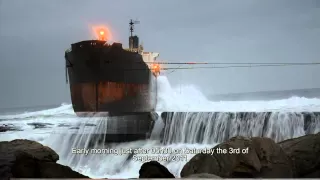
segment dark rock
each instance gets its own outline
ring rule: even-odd
[[[68,128],[71,129],[81,129],[78,127],[70,127],[72,128]]]
[[[27,123],[27,125],[34,126],[35,129],[40,128],[46,128],[46,127],[54,124],[49,123],[42,123],[36,122],[34,123]]]
[[[89,123],[85,123],[85,126],[96,126],[96,124]]]
[[[203,173],[199,173],[201,174],[193,174],[189,176],[183,178],[211,178],[213,179],[218,178],[222,178],[213,174]]]
[[[58,127],[70,127],[72,125],[66,124],[59,124]]]
[[[50,147],[44,146],[39,143],[33,141],[27,140],[18,140],[0,142],[0,177],[4,179],[15,178],[58,178],[62,177],[67,178],[87,178],[87,177],[76,172],[71,170],[70,168],[56,163],[59,158],[58,154],[54,152]]]
[[[317,169],[319,170],[316,170],[313,172],[303,175],[302,178],[319,178],[320,176],[320,168]]]
[[[39,166],[42,168],[39,168],[39,174],[41,178],[89,178],[77,172],[72,170],[70,167],[55,163],[51,162],[41,162],[43,163],[39,163]]]
[[[278,143],[283,149],[288,156],[292,159],[293,163],[294,176],[298,178],[319,178],[320,176],[320,133],[316,134],[308,135],[296,138],[283,141]]]
[[[160,162],[154,161],[149,161],[151,162],[147,162],[142,165],[139,171],[139,178],[175,178],[175,176],[169,172],[167,168],[159,163]]]
[[[207,154],[197,154],[184,166],[181,172],[181,177],[186,177],[192,174],[207,173],[217,175],[224,178],[289,178],[293,177],[292,166],[292,162],[279,145],[269,138],[263,138],[255,137],[250,139],[242,137],[235,137],[224,143],[218,145],[213,148],[216,152],[217,148],[225,149],[229,152],[229,148],[240,148],[240,152],[243,149],[249,148],[249,152],[247,154],[215,153],[213,155]]]
[[[37,142],[29,140],[17,139],[18,140],[0,142],[0,149],[3,154],[12,154],[16,156],[17,157],[22,156],[27,157],[31,157],[36,160],[43,161],[56,162],[59,158],[58,154],[53,151],[52,149]]]
[[[4,124],[0,126],[0,132],[15,131],[20,131],[22,130],[18,127],[13,126],[15,125],[9,124]]]
[[[165,124],[167,119],[172,117],[174,113],[172,112],[162,112],[161,115],[160,115],[163,122],[164,122]]]

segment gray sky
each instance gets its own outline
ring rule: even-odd
[[[162,60],[178,62],[190,61],[225,62],[319,62],[320,32],[320,1],[314,0],[200,0],[116,0],[56,0],[52,1],[34,0],[0,0],[0,108],[9,107],[57,104],[70,101],[68,85],[65,84],[64,51],[71,43],[92,38],[90,26],[97,24],[104,24],[108,26],[112,34],[114,41],[120,41],[127,47],[128,33],[128,22],[130,18],[139,19],[141,23],[137,26],[136,31],[142,41],[146,50],[159,52]],[[261,91],[310,88],[319,88],[320,66],[311,67],[292,67],[237,69],[184,70],[177,71],[167,76],[172,84],[194,84],[200,87],[205,94]]]

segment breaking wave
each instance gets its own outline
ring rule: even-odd
[[[148,149],[156,147],[176,149],[187,148],[193,148],[200,149],[206,147],[212,147],[219,143],[224,141],[233,136],[241,135],[249,137],[254,136],[269,137],[277,141],[312,133],[320,132],[320,115],[313,112],[320,111],[320,99],[314,98],[292,97],[288,99],[265,101],[221,101],[217,102],[209,101],[196,86],[171,86],[166,77],[160,76],[158,80],[158,99],[157,112],[163,115],[164,119],[159,118],[156,122],[150,139],[125,143],[106,144],[92,138],[97,131],[105,131],[109,118],[77,118],[73,112],[71,105],[63,104],[58,108],[12,115],[0,116],[0,125],[9,125],[20,129],[16,131],[1,132],[1,140],[26,139],[35,140],[52,148],[60,155],[59,163],[67,165],[80,172],[94,178],[136,178],[143,162],[133,160],[133,154],[118,155],[112,154],[71,154],[72,148],[94,148],[98,149],[143,148]],[[173,174],[179,177],[180,172],[186,161],[173,162],[161,161]],[[139,157],[153,154],[137,153]],[[187,154],[187,160],[192,158],[195,154]],[[166,154],[171,157],[174,154]]]

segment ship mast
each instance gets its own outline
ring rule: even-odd
[[[134,25],[139,23],[139,21],[134,21],[131,19],[129,23],[130,31],[129,43],[129,47],[130,51],[137,52],[139,51],[139,39],[137,35],[133,35],[134,27]]]
[[[133,35],[134,28],[134,24],[135,24],[131,18],[129,25],[130,25],[130,37],[134,36]]]

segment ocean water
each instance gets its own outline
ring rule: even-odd
[[[46,105],[44,106],[40,106],[24,107],[18,107],[4,108],[0,108],[0,115],[12,115],[16,114],[17,115],[29,112],[41,111],[43,110],[52,109],[57,107],[61,105]]]
[[[317,98],[320,98],[320,88],[312,88],[308,89],[299,89],[291,90],[271,91],[250,92],[242,93],[221,94],[216,94],[210,95],[208,96],[210,100],[215,101],[231,101],[229,100],[235,101],[252,100],[250,101],[263,100],[267,101],[265,100],[271,101],[269,100],[287,99],[293,97]]]
[[[271,100],[227,101],[215,101],[209,100],[195,86],[180,86],[176,88],[170,84],[166,77],[160,76],[158,80],[158,98],[157,113],[169,111],[183,111],[183,113],[174,113],[165,125],[161,119],[157,120],[150,139],[125,143],[105,144],[91,139],[96,132],[104,131],[109,118],[94,117],[80,118],[76,117],[70,104],[63,104],[58,107],[50,108],[29,112],[20,111],[0,115],[0,124],[15,127],[18,131],[0,132],[0,141],[6,141],[17,139],[28,139],[37,141],[50,147],[56,151],[60,157],[59,163],[70,166],[75,170],[93,178],[136,178],[145,157],[162,158],[160,162],[168,168],[175,176],[179,177],[182,166],[196,154],[196,150],[213,147],[218,143],[222,142],[233,136],[240,135],[250,137],[254,136],[269,137],[278,142],[290,138],[316,133],[320,131],[320,116],[316,112],[320,112],[320,98],[292,97],[283,99]],[[102,153],[90,154],[80,154],[72,153],[72,149],[83,149],[90,148],[109,150]],[[135,150],[140,148],[149,152],[136,152],[135,156],[124,151]],[[161,155],[156,149],[163,150]]]

